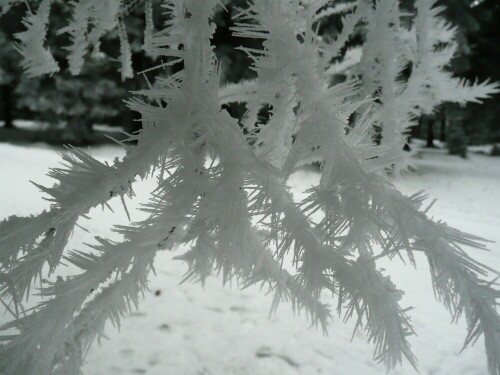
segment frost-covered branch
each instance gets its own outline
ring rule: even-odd
[[[30,12],[23,20],[23,24],[27,30],[23,32],[16,34],[16,37],[19,41],[17,48],[23,57],[22,65],[28,77],[33,77],[45,74],[52,74],[59,71],[59,67],[49,49],[44,46],[46,37],[47,27],[52,0],[42,0],[35,14]]]
[[[327,293],[337,299],[337,310],[345,319],[356,318],[356,329],[363,328],[375,348],[374,358],[392,368],[404,359],[416,367],[409,339],[414,332],[407,309],[399,306],[403,293],[376,265],[380,257],[406,256],[415,264],[414,252],[422,251],[429,261],[435,292],[456,319],[464,313],[468,326],[465,347],[484,334],[490,374],[500,374],[498,291],[487,279],[489,269],[468,256],[462,247],[483,248],[483,241],[430,219],[422,208],[423,195],[402,196],[383,175],[385,168],[403,168],[406,161],[402,149],[406,131],[420,113],[429,113],[441,101],[477,101],[495,91],[495,85],[487,83],[472,86],[456,79],[445,69],[454,52],[453,29],[441,21],[434,0],[418,0],[415,27],[404,29],[398,1],[348,3],[253,0],[235,16],[234,36],[261,40],[263,48],[240,48],[250,56],[256,79],[223,85],[211,40],[216,27],[212,20],[214,12],[223,10],[218,1],[179,0],[163,2],[166,21],[162,30],[154,30],[151,1],[145,1],[145,51],[162,62],[144,74],[182,62],[182,71],[158,77],[147,89],[137,91],[126,104],[141,116],[143,130],[129,138],[138,145],[125,145],[126,155],[107,165],[76,149],[69,149],[63,158],[65,165],[48,173],[57,182],[51,187],[38,186],[49,198],[51,209],[33,217],[11,217],[0,223],[0,294],[17,317],[1,329],[16,331],[1,338],[0,369],[7,374],[77,373],[94,338],[102,338],[106,321],[117,325],[145,291],[156,252],[186,244],[192,247],[179,258],[188,264],[185,280],[203,281],[212,273],[220,274],[225,282],[236,278],[240,287],[260,284],[274,294],[271,312],[284,300],[325,329],[331,316],[329,306],[322,300]],[[73,17],[62,31],[70,34],[69,61],[72,74],[78,74],[89,49],[98,50],[100,37],[118,27],[123,77],[131,76],[130,52],[123,18],[137,2],[80,0],[73,2]],[[114,229],[124,238],[117,242],[96,237],[97,244],[85,250],[66,251],[68,239],[81,218],[86,218],[90,210],[119,195],[128,216],[125,199],[134,198],[133,181],[158,176],[157,187],[143,209],[149,215],[143,221]],[[320,183],[308,190],[304,199],[297,202],[287,185],[290,176],[310,159],[321,162]],[[44,301],[21,315],[21,299],[29,296],[35,280],[52,276],[62,262],[71,263],[80,273],[50,281],[40,292]],[[345,13],[343,30],[332,41],[317,35],[318,24],[331,15]],[[342,52],[359,27],[368,30],[364,46]],[[234,119],[220,105],[239,102],[248,108],[242,119]],[[331,76],[348,69],[359,78],[332,85]],[[374,125],[382,126],[383,144],[377,147],[372,140]],[[269,119],[258,118],[262,108],[269,108]],[[292,272],[283,270],[285,261],[296,269]],[[410,63],[413,71],[403,78]],[[44,8],[41,4],[32,24]]]

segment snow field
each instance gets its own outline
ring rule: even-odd
[[[362,331],[352,335],[353,322],[344,323],[337,316],[330,326],[328,337],[312,327],[304,316],[296,316],[286,304],[281,305],[277,314],[267,319],[272,296],[263,294],[257,287],[238,292],[236,285],[222,287],[220,278],[209,278],[204,288],[197,284],[178,284],[187,267],[172,258],[183,250],[175,252],[164,252],[157,255],[156,275],[151,275],[150,288],[138,310],[122,322],[121,333],[111,326],[107,330],[108,339],[91,348],[83,371],[85,375],[124,374],[191,375],[272,375],[304,374],[367,375],[385,373],[385,367],[372,361],[372,346],[366,342]],[[496,242],[490,245],[491,252],[476,252],[472,255],[491,267],[500,270],[500,164],[497,158],[472,154],[467,161],[447,155],[444,150],[424,150],[421,159],[416,161],[418,172],[394,179],[394,183],[405,193],[410,194],[422,189],[438,200],[431,210],[432,215],[458,228]],[[487,375],[484,344],[480,342],[459,354],[465,335],[465,323],[452,324],[450,315],[434,298],[425,258],[419,255],[417,271],[397,259],[378,263],[405,293],[402,307],[415,307],[410,313],[417,334],[410,341],[418,359],[420,373],[432,375]],[[44,184],[53,183],[45,175],[49,167],[57,165],[60,159],[54,148],[36,145],[28,148],[0,143],[0,169],[2,177],[0,185],[0,217],[37,213],[49,206],[29,180]],[[77,229],[68,248],[82,248],[82,242],[92,242],[93,235],[116,237],[109,229],[110,224],[127,224],[127,218],[117,198],[110,203],[114,211],[95,209],[91,211],[92,220],[80,222],[90,233]],[[290,183],[294,192],[298,193],[311,185],[317,177],[313,171],[303,171],[294,176]],[[91,154],[103,160],[110,160],[121,153],[116,147],[107,146],[90,149]],[[154,186],[146,181],[138,184],[135,189],[138,196],[145,196]],[[402,367],[395,369],[392,374],[417,374],[408,363],[403,363]],[[140,220],[140,213],[134,210],[132,220]],[[10,319],[8,315],[0,316],[0,323]],[[325,294],[325,301],[337,302]],[[75,271],[69,268],[64,271],[70,274]]]

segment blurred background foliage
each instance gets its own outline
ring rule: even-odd
[[[131,91],[145,87],[147,82],[140,73],[122,83],[119,71],[119,45],[116,32],[109,33],[102,42],[102,53],[88,57],[81,75],[72,77],[67,68],[64,46],[70,45],[66,35],[56,35],[71,13],[71,5],[66,0],[56,0],[51,15],[48,45],[61,67],[61,72],[52,76],[30,79],[24,76],[20,68],[20,55],[15,49],[14,33],[22,31],[21,19],[26,10],[24,2],[14,7],[0,21],[0,118],[5,124],[0,130],[0,140],[12,140],[16,123],[14,119],[34,120],[39,126],[39,131],[29,133],[31,137],[19,136],[32,141],[42,141],[54,144],[70,143],[76,145],[102,142],[106,139],[95,128],[95,124],[104,124],[131,132],[138,130],[139,123],[134,120],[134,115],[122,104]],[[500,2],[496,0],[440,0],[441,5],[446,6],[445,16],[452,24],[457,26],[459,47],[451,68],[458,76],[471,79],[500,81],[498,37],[500,33]],[[410,136],[425,139],[428,147],[433,147],[448,140],[449,152],[465,157],[467,144],[500,143],[500,94],[480,105],[470,104],[463,108],[456,105],[444,105],[431,116],[423,116]],[[214,17],[217,28],[213,41],[216,54],[222,65],[223,78],[227,83],[255,77],[245,53],[236,47],[242,46],[261,48],[257,40],[246,40],[232,36],[230,29],[234,24],[233,16],[237,7],[245,7],[247,0],[228,0],[225,5],[226,11],[219,12]],[[144,9],[139,2],[124,19],[133,55],[132,65],[135,72],[140,72],[158,63],[143,51]],[[320,31],[325,37],[335,38],[342,28],[342,16],[334,15],[321,23]],[[162,21],[160,2],[154,1],[155,28],[160,29]],[[227,108],[233,116],[240,118],[246,110],[244,106],[234,104]],[[362,30],[345,48],[350,48],[363,42]],[[412,12],[412,0],[402,0],[402,8]],[[173,70],[180,69],[174,65]]]

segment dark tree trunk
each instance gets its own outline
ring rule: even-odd
[[[416,125],[411,128],[411,138],[417,138],[417,139],[421,137],[421,121],[419,120],[417,125]]]
[[[446,142],[446,122],[444,118],[440,123],[440,142]]]
[[[427,116],[424,116],[424,120],[427,124],[427,140],[426,147],[432,148],[435,147],[434,142],[434,126],[433,122],[431,118]]]
[[[442,111],[442,117],[440,123],[440,142],[444,143],[445,141],[446,143],[446,137],[447,117],[447,106],[445,106]]]
[[[86,134],[89,135],[93,134],[94,130],[93,128],[94,122],[92,120],[88,120],[85,125],[84,124],[86,130]]]
[[[12,107],[13,103],[12,98],[12,90],[11,86],[7,85],[3,85],[5,86],[2,86],[3,108],[3,112],[4,128],[8,129],[12,129],[14,128],[13,121],[13,116]]]

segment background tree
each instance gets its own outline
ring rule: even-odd
[[[456,27],[457,50],[449,68],[459,76],[470,79],[485,80],[489,78],[497,81],[499,77],[495,63],[499,57],[498,50],[495,43],[499,32],[498,26],[499,6],[498,2],[492,1],[456,0],[458,1],[440,0],[437,4],[445,6],[443,14],[450,23]],[[460,137],[460,144],[480,144],[499,141],[495,130],[500,122],[499,105],[499,96],[497,95],[487,100],[484,104],[469,103],[464,106],[447,102],[430,117],[420,120],[425,124],[419,134],[421,137],[425,138],[428,147],[434,147],[434,139],[438,138],[441,142],[445,142],[448,132],[453,132],[454,145]],[[454,132],[453,127],[461,128]]]
[[[111,123],[118,115],[122,115],[122,101],[127,97],[127,88],[121,83],[120,75],[116,68],[119,64],[111,59],[118,54],[113,43],[103,41],[100,47],[109,53],[88,51],[88,57],[82,67],[81,75],[73,75],[70,71],[66,57],[65,47],[71,44],[68,34],[61,34],[57,33],[66,25],[66,20],[70,17],[73,8],[70,3],[63,1],[55,1],[51,9],[51,24],[47,40],[47,47],[52,53],[60,69],[59,73],[54,75],[31,78],[24,76],[15,90],[19,97],[18,106],[34,113],[35,120],[63,127],[62,138],[57,136],[61,131],[50,131],[47,137],[50,141],[52,133],[52,142],[78,144],[92,142],[92,128],[95,123]],[[15,7],[23,7],[22,3]]]
[[[102,123],[124,127],[128,131],[136,131],[138,122],[133,121],[132,112],[123,108],[123,101],[127,96],[129,91],[137,90],[146,87],[145,77],[137,76],[123,80],[116,68],[120,66],[118,59],[121,47],[116,42],[117,30],[103,36],[99,46],[99,52],[88,50],[80,75],[73,75],[69,69],[65,48],[72,43],[67,33],[58,33],[66,24],[67,19],[71,17],[73,7],[69,2],[57,0],[51,6],[51,23],[46,42],[47,47],[51,52],[60,70],[58,74],[31,78],[22,74],[20,67],[21,55],[14,49],[17,42],[13,37],[24,30],[20,21],[26,10],[26,5],[22,2],[13,5],[7,17],[3,17],[2,28],[7,30],[0,37],[5,46],[0,52],[3,56],[0,66],[5,66],[3,76],[8,85],[4,85],[4,101],[9,100],[11,104],[3,106],[6,118],[13,118],[12,111],[18,111],[17,115],[23,118],[32,118],[39,122],[47,124],[46,140],[49,142],[79,144],[95,141],[91,126],[96,123]],[[130,8],[123,16],[132,54],[132,70],[139,72],[151,65],[151,60],[146,55],[142,47],[144,36],[144,6],[139,2]],[[160,12],[156,12],[156,23],[159,23]],[[36,1],[30,4],[36,9]]]
[[[4,122],[4,128],[14,128],[13,119],[20,113],[16,111],[17,107],[17,101],[15,93],[15,89],[22,77],[22,70],[20,65],[21,57],[15,48],[15,42],[14,35],[22,30],[21,20],[24,15],[24,11],[17,9],[13,9],[8,18],[2,16],[2,22],[0,22],[0,108],[1,118]]]
[[[500,2],[493,0],[475,1],[471,11],[480,26],[476,31],[468,35],[471,48],[470,69],[466,76],[470,77],[475,76],[481,79],[488,77],[492,80],[500,80],[500,72],[498,68],[498,63],[500,60],[500,48],[498,48],[498,35],[500,35]],[[483,105],[472,104],[468,106],[464,118],[465,131],[470,137],[473,143],[482,143],[487,142],[496,143],[500,142],[500,95],[496,95],[491,99],[486,101]]]

